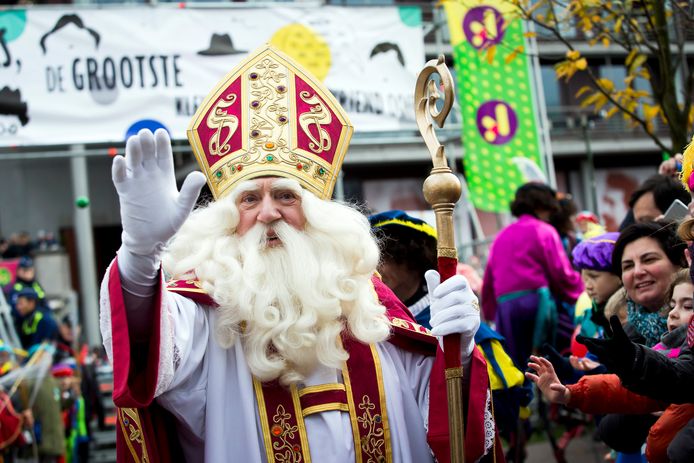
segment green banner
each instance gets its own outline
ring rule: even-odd
[[[524,51],[525,40],[521,20],[514,17],[512,4],[505,1],[488,0],[476,2],[466,0],[465,5],[454,1],[444,2],[448,19],[457,77],[458,100],[461,108],[463,121],[462,140],[465,154],[464,166],[471,199],[478,209],[491,212],[507,212],[517,187],[529,180],[529,175],[524,172],[529,164],[534,164],[543,170],[542,151],[538,137],[531,79],[527,57]]]

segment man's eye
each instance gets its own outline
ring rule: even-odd
[[[287,201],[296,199],[296,197],[294,193],[290,192],[282,192],[278,194],[278,199],[282,200],[283,201]]]
[[[246,203],[252,203],[256,201],[257,200],[256,196],[252,195],[247,195],[242,198],[241,202]]]

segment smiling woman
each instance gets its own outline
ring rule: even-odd
[[[667,331],[668,292],[672,279],[678,270],[687,266],[684,251],[687,245],[677,236],[674,224],[658,223],[652,222],[632,225],[623,231],[615,246],[612,259],[614,273],[621,276],[628,298],[628,316],[627,321],[636,332],[645,338],[645,345],[652,346],[658,342],[661,335]]]

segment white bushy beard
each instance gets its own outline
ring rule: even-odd
[[[303,205],[307,220],[305,230],[299,231],[282,221],[271,225],[282,244],[273,248],[267,247],[266,226],[258,223],[241,237],[228,233],[228,226],[219,228],[219,233],[208,233],[201,237],[199,231],[206,228],[199,216],[193,226],[184,227],[169,248],[163,264],[173,259],[185,263],[174,270],[193,269],[203,288],[218,304],[218,315],[214,333],[217,343],[228,349],[240,340],[251,374],[263,381],[279,379],[284,385],[301,381],[319,365],[340,369],[348,356],[341,344],[340,335],[346,328],[352,336],[363,343],[375,343],[388,339],[389,329],[384,308],[378,303],[370,279],[378,261],[378,248],[369,232],[368,221],[356,211],[341,205],[319,200],[304,191]],[[320,218],[328,210],[332,213],[326,218]],[[194,229],[198,230],[197,236],[191,235]]]

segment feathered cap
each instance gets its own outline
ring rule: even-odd
[[[437,235],[436,230],[430,225],[424,221],[415,217],[413,217],[401,210],[391,210],[369,216],[369,220],[372,228],[377,229],[387,227],[403,227],[420,232],[436,239]]]
[[[694,136],[691,141],[684,150],[683,155],[681,177],[680,177],[683,184],[688,191],[693,192],[694,190],[694,176],[692,176],[692,172],[694,168]]]
[[[190,144],[215,198],[223,197],[240,182],[259,177],[276,176],[295,179],[306,189],[323,199],[330,198],[352,134],[353,129],[346,113],[333,96],[320,82],[287,56],[267,44],[250,55],[220,81],[198,109],[187,131]]]
[[[597,215],[590,211],[586,210],[579,212],[576,216],[575,220],[578,222],[585,221],[590,222],[595,224],[599,224],[599,220],[597,216]]]
[[[580,242],[572,251],[572,255],[574,266],[579,269],[587,269],[601,271],[606,271],[612,273],[612,255],[616,242],[619,237],[619,233],[615,232],[610,232],[586,239]]]

